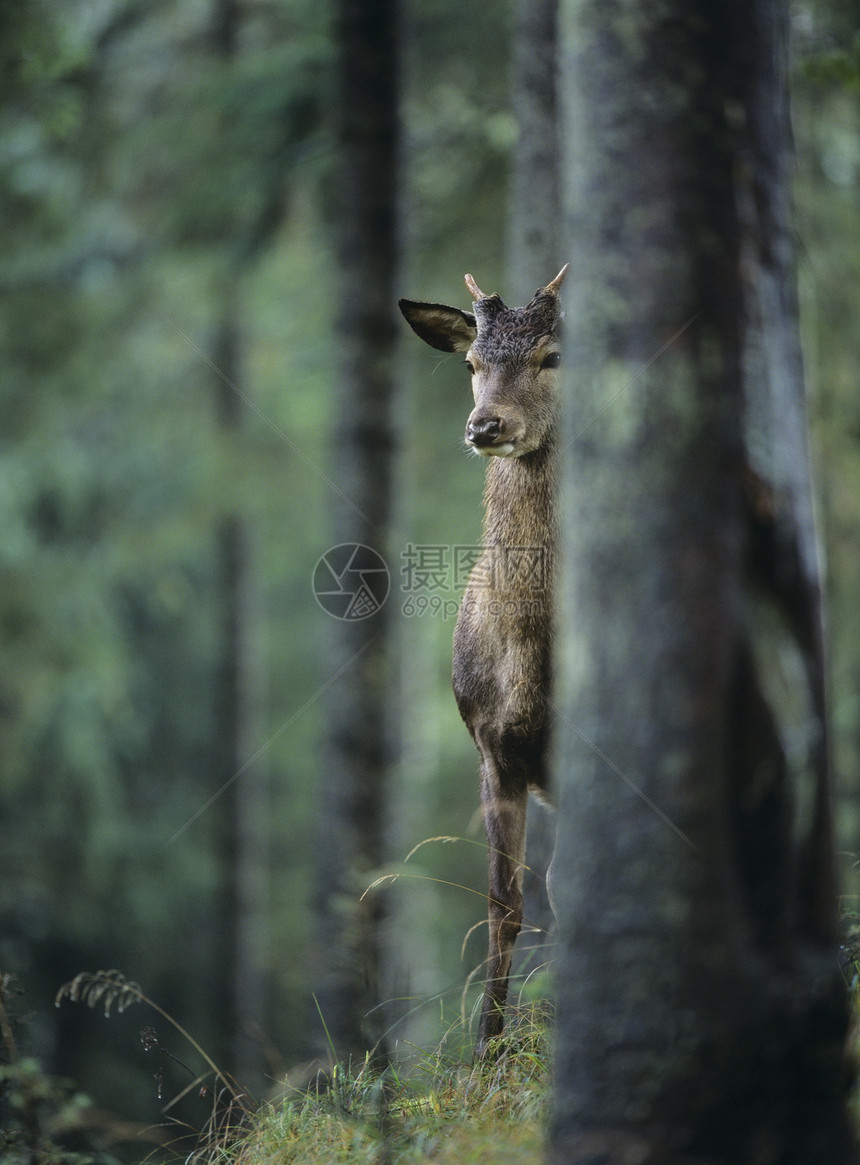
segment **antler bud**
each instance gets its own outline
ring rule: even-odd
[[[465,282],[470,293],[475,301],[486,298],[485,293],[482,292],[475,282],[471,274],[465,274]]]
[[[570,267],[570,263],[566,263],[556,277],[546,286],[545,290],[553,294],[557,294],[563,282]]]

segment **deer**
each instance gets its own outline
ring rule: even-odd
[[[475,403],[464,430],[466,448],[486,459],[482,550],[469,576],[454,631],[452,678],[456,704],[479,753],[481,804],[488,846],[488,961],[474,1055],[481,1060],[496,1052],[503,1030],[513,950],[522,925],[527,803],[529,792],[549,801],[548,763],[557,528],[557,444],[560,412],[561,308],[559,292],[570,265],[566,266],[523,307],[509,308],[497,294],[485,295],[468,273],[464,280],[473,300],[473,310],[401,299],[399,309],[414,332],[431,347],[447,353],[464,353]]]

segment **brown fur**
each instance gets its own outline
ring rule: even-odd
[[[457,704],[481,757],[481,796],[489,850],[489,968],[475,1054],[486,1055],[490,1042],[502,1032],[513,946],[522,923],[522,875],[525,856],[525,822],[528,791],[547,792],[548,698],[550,682],[556,534],[556,447],[559,410],[558,359],[561,315],[558,293],[563,273],[523,308],[509,309],[497,295],[483,296],[467,276],[467,283],[478,295],[473,314],[440,305],[400,301],[405,318],[424,341],[444,351],[465,351],[476,403],[466,428],[466,442],[488,458],[484,499],[484,548],[467,585],[454,635],[453,684]]]

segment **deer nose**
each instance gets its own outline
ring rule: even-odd
[[[492,444],[499,437],[501,430],[501,423],[499,418],[480,418],[474,421],[470,420],[467,425],[466,434],[467,441],[478,447]]]

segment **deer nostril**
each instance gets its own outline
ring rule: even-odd
[[[490,444],[499,437],[501,429],[501,423],[499,418],[482,418],[475,421],[469,421],[466,432],[467,440],[477,446]]]

